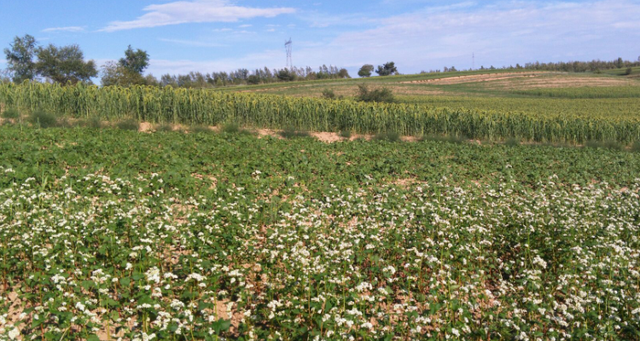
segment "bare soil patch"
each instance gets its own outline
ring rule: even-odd
[[[451,77],[434,79],[410,81],[400,83],[409,84],[420,84],[425,83],[449,85],[480,82],[485,82],[517,78],[530,78],[539,77],[540,75],[547,74],[546,72],[528,72],[526,73],[511,73],[489,74],[484,74],[464,76]]]
[[[624,86],[628,86],[638,84],[632,80],[620,78],[620,79],[604,77],[563,76],[553,76],[551,77],[538,77],[519,80],[516,82],[512,80],[502,80],[493,82],[487,85],[488,88],[524,90],[529,89],[552,88],[564,88],[587,87],[601,87]]]
[[[153,128],[154,128],[153,124],[147,122],[143,122],[139,124],[139,127],[138,131],[141,132],[150,132],[154,130]]]

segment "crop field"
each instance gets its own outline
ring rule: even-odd
[[[574,116],[589,117],[595,115],[637,117],[640,110],[640,69],[636,69],[632,76],[622,76],[623,70],[611,70],[604,74],[586,74],[525,71],[517,72],[504,70],[463,72],[385,77],[377,77],[362,79],[304,82],[295,85],[277,84],[228,88],[221,90],[227,92],[248,92],[283,95],[297,97],[321,97],[323,89],[332,89],[338,96],[353,97],[357,92],[358,84],[366,84],[373,88],[386,87],[392,90],[400,103],[421,104],[430,107],[495,111],[551,116]]]
[[[301,82],[296,85],[238,87],[235,92],[191,89],[179,89],[150,87],[104,88],[82,86],[70,87],[42,84],[0,85],[0,102],[4,107],[25,112],[43,111],[60,116],[86,119],[115,120],[132,119],[157,123],[216,125],[231,123],[249,127],[334,132],[350,132],[364,134],[394,133],[412,136],[451,136],[479,140],[499,141],[514,139],[525,142],[542,142],[580,144],[591,142],[614,142],[629,146],[640,141],[640,82],[631,78],[603,75],[569,76],[552,73],[518,73],[496,72],[489,75],[470,72],[441,76],[399,76],[381,80],[366,81],[374,85],[386,85],[400,92],[399,103],[390,104],[357,102],[351,99],[329,100],[296,95],[298,90],[312,95],[335,83],[335,89],[357,88],[356,79],[330,82]],[[567,76],[569,80],[582,79],[584,84],[592,84],[596,86],[573,87],[502,87],[497,90],[490,85],[494,82],[520,82],[535,78],[537,82],[566,85]],[[284,95],[268,94],[271,90],[276,92],[285,91]]]
[[[308,138],[282,139],[213,132],[158,132],[149,134],[115,129],[67,128],[40,129],[22,125],[2,125],[0,137],[0,340],[365,340],[631,340],[640,338],[640,153],[614,149],[436,142],[396,143],[381,141],[358,141],[327,144]]]
[[[62,86],[46,84],[0,84],[0,340],[320,340],[640,340],[640,87],[637,78],[618,75],[615,70],[601,75],[500,71],[472,72],[250,86],[218,90],[139,87]],[[358,103],[351,97],[360,82],[393,89],[398,103]],[[347,97],[337,100],[318,98],[325,88]],[[332,144],[313,138],[332,132]]]

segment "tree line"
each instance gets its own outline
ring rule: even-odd
[[[157,83],[151,85],[193,88],[202,88],[219,87],[237,85],[244,85],[265,84],[279,82],[286,82],[308,80],[351,78],[347,70],[343,68],[323,65],[316,71],[310,67],[301,68],[293,67],[290,71],[288,68],[280,69],[270,69],[267,67],[251,71],[247,69],[243,68],[230,72],[214,72],[210,73],[192,72],[181,75],[174,75],[166,74],[161,76]]]
[[[149,55],[146,51],[129,46],[120,60],[107,62],[99,72],[93,60],[85,61],[84,56],[78,45],[58,47],[51,44],[45,47],[39,46],[35,38],[29,35],[22,37],[15,37],[9,48],[4,49],[8,67],[0,75],[0,80],[17,82],[41,80],[64,84],[91,83],[100,73],[102,86],[123,86],[142,85],[196,88],[203,88],[250,84],[257,84],[306,80],[351,78],[347,69],[323,65],[316,70],[310,67],[300,68],[269,69],[268,67],[251,71],[243,68],[230,72],[214,72],[210,73],[192,72],[180,75],[164,74],[159,79],[151,75],[142,75],[149,65]]]
[[[501,67],[497,68],[493,66],[487,67],[481,66],[479,70],[521,70],[544,71],[571,72],[591,72],[598,73],[605,70],[631,68],[636,67],[640,67],[640,55],[636,61],[623,60],[621,57],[611,61],[594,60],[590,61],[553,62],[543,63],[537,61],[524,64],[524,65],[519,64]],[[441,70],[422,71],[421,73],[457,72],[461,70],[457,70],[454,65],[451,67],[445,67]]]
[[[85,61],[84,55],[78,45],[71,45],[59,47],[52,44],[45,46],[39,46],[35,38],[29,35],[22,37],[15,37],[9,48],[4,49],[7,62],[7,69],[0,72],[0,81],[12,81],[18,83],[29,81],[42,80],[64,84],[91,83],[100,73],[102,86],[120,86],[143,85],[194,88],[203,88],[259,84],[308,80],[351,78],[347,69],[324,65],[315,70],[309,67],[299,68],[270,69],[266,67],[254,70],[242,68],[231,72],[213,72],[209,73],[193,72],[175,75],[165,74],[158,79],[152,75],[142,75],[149,65],[149,55],[146,51],[129,46],[120,60],[107,62],[99,71],[94,60]],[[640,56],[637,61],[628,61],[621,58],[611,61],[596,60],[585,62],[576,61],[572,62],[543,63],[537,62],[499,68],[504,69],[548,71],[579,72],[598,72],[602,70],[626,68],[629,75],[632,67],[640,66]],[[376,68],[371,64],[364,64],[357,73],[361,77],[371,77],[374,71],[380,76],[399,75],[395,62],[388,62]],[[440,70],[422,71],[422,73],[459,71],[453,66]],[[487,68],[483,66],[479,70],[497,70],[494,66]]]

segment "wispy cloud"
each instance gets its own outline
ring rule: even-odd
[[[298,18],[308,23],[311,28],[324,28],[332,26],[361,26],[364,24],[375,22],[375,19],[366,16],[358,13],[338,14],[319,12],[321,11],[306,11],[297,16]]]
[[[217,43],[201,41],[175,39],[173,39],[159,38],[161,39],[157,39],[160,41],[177,44],[182,45],[198,47],[226,47],[227,45]]]
[[[86,29],[84,27],[74,26],[71,26],[67,27],[59,27],[47,28],[41,31],[44,32],[82,32]]]
[[[148,72],[156,75],[169,73],[170,74],[186,74],[192,71],[199,71],[205,73],[216,71],[232,71],[241,68],[246,68],[250,69],[263,68],[266,66],[270,68],[279,67],[284,67],[285,59],[281,50],[267,50],[257,53],[253,53],[237,58],[223,58],[215,60],[194,61],[192,60],[179,60],[151,59]]]
[[[476,65],[494,65],[499,66],[538,60],[549,61],[595,58],[614,58],[607,55],[634,51],[640,52],[637,47],[630,46],[628,42],[640,37],[640,33],[634,24],[640,16],[640,3],[633,1],[620,1],[607,0],[576,3],[565,1],[548,2],[512,1],[476,6],[470,2],[441,7],[429,7],[410,13],[379,19],[373,28],[342,33],[325,46],[298,51],[296,60],[306,60],[307,64],[314,65],[321,61],[354,67],[366,62],[378,64],[393,59],[405,72],[453,65],[466,68],[471,66],[471,54],[476,53]]]
[[[640,38],[637,21],[640,16],[640,3],[628,0],[605,0],[576,3],[568,1],[545,2],[523,1],[508,1],[474,6],[470,1],[451,6],[428,7],[405,14],[370,20],[365,24],[370,28],[353,28],[332,38],[305,45],[298,43],[293,56],[295,65],[312,66],[333,64],[355,70],[364,63],[382,64],[387,61],[395,61],[401,72],[417,72],[421,70],[454,65],[459,68],[467,68],[471,66],[473,52],[476,57],[476,66],[501,66],[538,60],[542,62],[578,60],[597,58],[607,59],[621,56],[635,59],[640,52],[640,48],[629,43]],[[264,66],[283,67],[285,60],[284,52],[280,50],[268,51],[234,59],[222,59],[204,62],[181,61],[175,69],[186,70],[198,70],[202,66],[210,70],[231,70],[241,67],[252,68]],[[158,69],[166,68],[169,62],[155,65]]]
[[[156,4],[148,6],[143,9],[147,13],[131,21],[116,21],[112,22],[106,27],[101,30],[108,32],[124,30],[190,23],[225,22],[233,22],[243,19],[247,19],[259,17],[274,17],[279,15],[295,13],[296,9],[287,7],[271,8],[265,8],[245,7],[233,5],[229,0],[195,0],[191,1],[178,1],[161,4]]]

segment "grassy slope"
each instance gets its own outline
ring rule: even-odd
[[[339,80],[327,80],[231,87],[218,90],[227,92],[242,91],[300,97],[320,97],[324,89],[331,89],[337,94],[349,98],[355,96],[358,84],[365,84],[371,87],[387,87],[393,90],[399,102],[451,108],[475,108],[485,110],[554,114],[559,112],[576,115],[588,115],[593,111],[610,116],[636,116],[640,109],[640,79],[640,68],[636,68],[631,76],[622,75],[626,69],[609,70],[601,74],[585,73],[555,73],[548,72],[536,73],[542,83],[559,83],[557,87],[539,86],[528,84],[521,78],[483,82],[476,81],[455,84],[429,83],[408,83],[410,82],[480,75],[493,75],[497,76],[517,72],[532,74],[532,71],[492,70],[430,74],[406,75]]]

